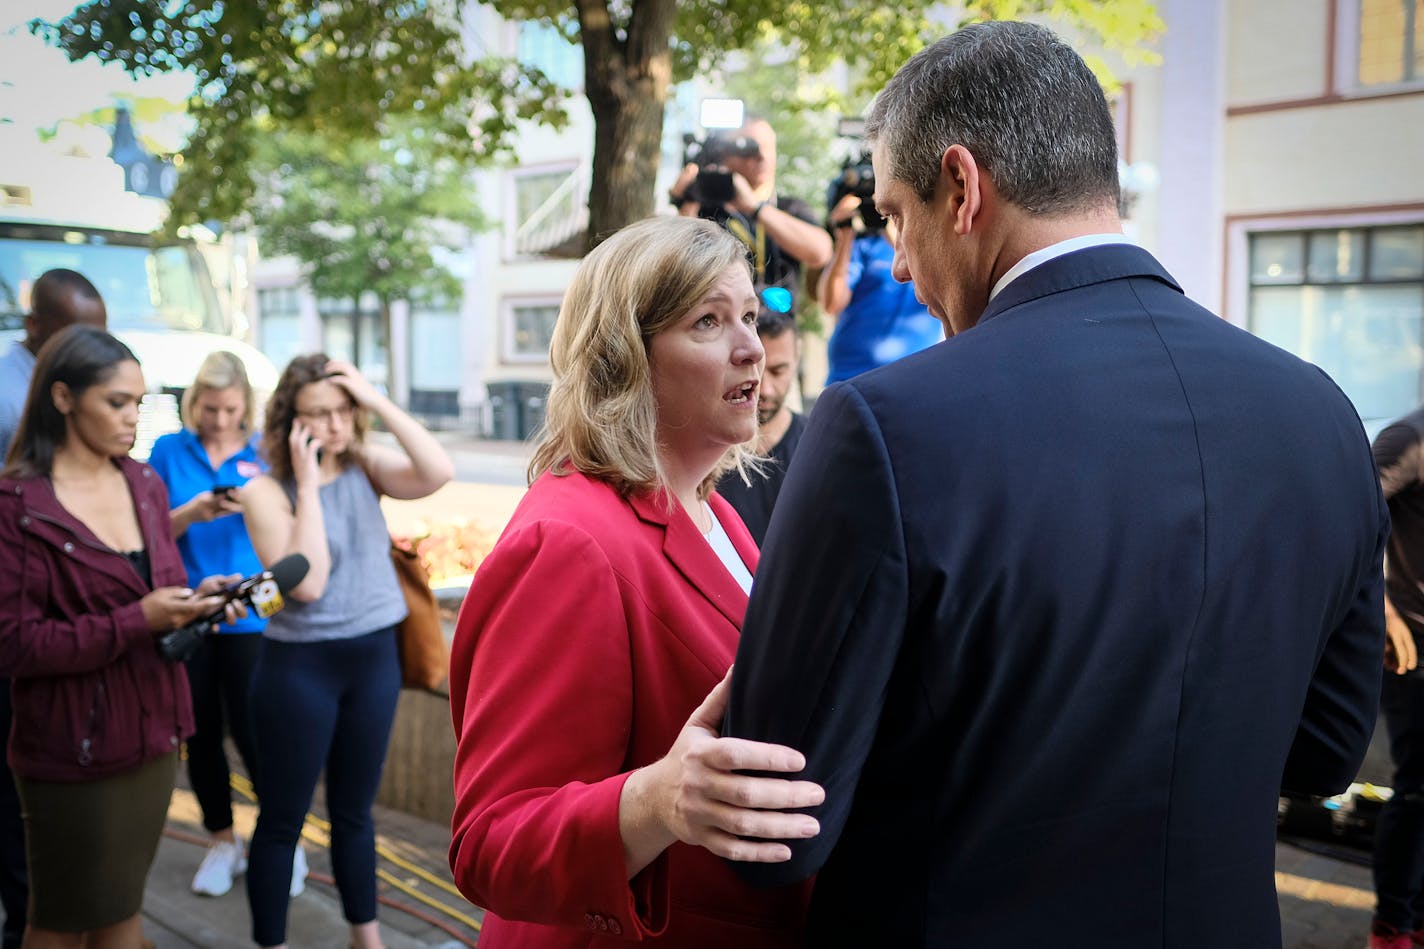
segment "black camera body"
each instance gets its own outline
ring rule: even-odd
[[[886,219],[876,211],[873,200],[875,177],[873,166],[868,156],[862,153],[849,156],[844,161],[839,175],[830,182],[827,194],[827,206],[828,212],[842,199],[850,194],[857,197],[862,201],[857,211],[866,233],[880,233],[885,229]]]
[[[758,142],[750,137],[724,132],[714,132],[699,140],[691,134],[684,134],[684,165],[695,162],[699,167],[699,174],[684,196],[705,206],[721,206],[732,201],[735,195],[731,172],[726,169],[725,163],[728,158],[756,158],[761,154]]]

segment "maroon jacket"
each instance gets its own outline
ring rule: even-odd
[[[0,676],[12,677],[13,723],[9,740],[9,760],[14,773],[32,780],[68,782],[97,779],[129,770],[152,758],[177,750],[182,739],[193,732],[191,701],[184,666],[160,658],[138,602],[151,588],[123,555],[110,549],[59,504],[49,478],[0,479]],[[116,462],[127,478],[150,559],[153,587],[188,585],[185,570],[171,533],[166,488],[150,467],[124,457]]]

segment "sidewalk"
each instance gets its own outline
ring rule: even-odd
[[[378,852],[378,920],[387,949],[457,949],[476,944],[482,912],[454,892],[447,863],[449,832],[447,825],[424,821],[378,806],[375,810]],[[144,933],[161,949],[249,949],[252,945],[245,877],[240,877],[230,892],[219,899],[192,894],[189,886],[203,855],[207,840],[197,805],[180,766],[180,787],[174,793],[164,834],[146,886],[143,910]],[[305,891],[290,902],[288,940],[293,949],[347,949],[350,936],[331,877],[329,854],[323,843],[326,835],[309,820],[305,845],[311,870]],[[254,805],[235,802],[235,825],[239,835],[249,840],[257,816]],[[312,810],[317,815],[326,813],[319,802]]]
[[[381,932],[388,949],[456,949],[477,944],[478,931],[457,916],[478,922],[484,912],[418,875],[411,866],[449,883],[447,863],[448,827],[377,807],[378,845],[409,863],[401,867],[385,859],[378,860],[380,907]],[[193,796],[185,788],[175,792],[167,828],[145,890],[144,930],[160,949],[251,949],[245,881],[240,879],[228,895],[216,899],[196,896],[187,889],[203,853],[204,836]],[[1374,899],[1368,868],[1280,843],[1276,849],[1276,884],[1279,895],[1284,949],[1364,949]],[[306,843],[312,870],[305,893],[291,901],[289,941],[293,949],[345,949],[350,938],[330,876],[330,864],[324,847]],[[238,833],[249,836],[256,809],[239,804],[237,820]],[[397,889],[394,883],[412,886],[420,898]],[[436,909],[419,900],[432,899],[448,909]]]

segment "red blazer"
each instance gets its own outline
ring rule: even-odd
[[[461,609],[451,657],[451,705],[457,741],[451,863],[456,883],[467,898],[488,909],[480,949],[582,947],[645,939],[676,947],[785,947],[798,945],[809,885],[756,891],[740,881],[725,862],[700,848],[676,843],[631,881],[627,880],[618,822],[619,796],[629,772],[663,757],[693,710],[724,675],[734,656],[747,597],[681,507],[669,512],[657,496],[624,498],[605,482],[578,474],[559,477],[546,474],[534,482],[493,551],[481,565]],[[714,494],[709,502],[750,571],[757,564],[757,549],[731,507]]]
[[[193,732],[190,690],[183,665],[162,659],[138,601],[154,587],[187,585],[188,579],[170,528],[167,492],[151,467],[123,457],[116,462],[126,476],[149,558],[153,584],[147,584],[123,555],[108,548],[58,502],[48,477],[0,480],[0,675],[12,677],[13,724],[8,756],[14,773],[33,780],[65,782],[98,779],[126,771],[154,758],[177,750],[182,739]]]

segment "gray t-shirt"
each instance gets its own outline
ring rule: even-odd
[[[391,562],[389,533],[376,494],[362,468],[351,464],[334,480],[320,487],[320,497],[332,567],[323,595],[314,602],[300,602],[288,597],[284,608],[270,619],[264,635],[285,642],[311,642],[353,638],[395,625],[407,616],[407,607]],[[289,500],[295,505],[296,487],[292,480],[281,484]]]

